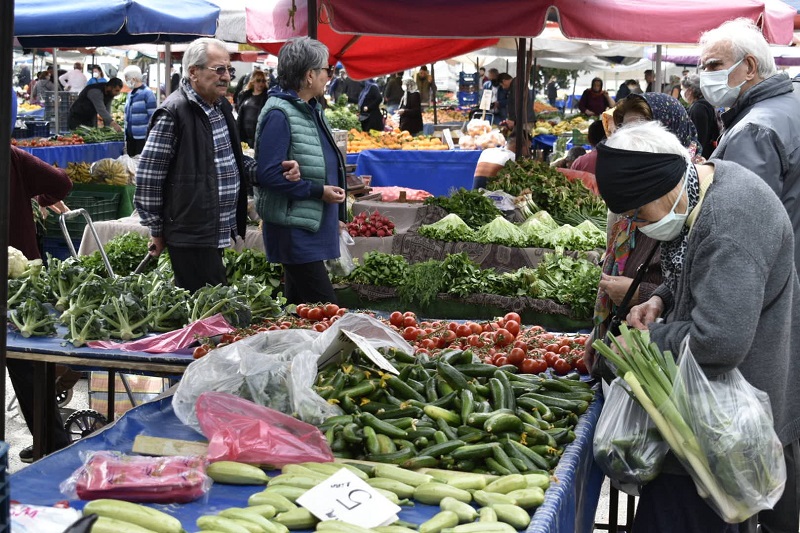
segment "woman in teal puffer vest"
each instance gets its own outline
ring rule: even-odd
[[[256,135],[257,182],[255,186],[257,210],[264,221],[263,234],[268,260],[284,265],[285,295],[289,303],[335,302],[336,298],[323,261],[339,258],[339,232],[346,215],[344,158],[336,145],[319,103],[333,67],[329,67],[329,54],[325,44],[303,36],[289,41],[280,50],[278,85],[269,91],[269,97],[259,117]],[[288,158],[299,162],[301,175],[300,181],[286,181],[281,163]]]

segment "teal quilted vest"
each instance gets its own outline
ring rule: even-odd
[[[286,159],[298,161],[303,179],[316,183],[326,184],[326,167],[321,141],[311,108],[301,100],[289,100],[273,96],[268,99],[259,116],[256,134],[256,151],[258,149],[263,120],[267,112],[273,109],[279,110],[286,115],[290,128],[290,147]],[[321,199],[313,198],[294,200],[283,194],[256,185],[254,188],[257,212],[262,219],[271,224],[298,228],[314,232],[318,231],[321,223],[324,205]]]

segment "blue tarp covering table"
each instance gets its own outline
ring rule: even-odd
[[[360,154],[361,153],[348,153],[346,156],[346,164],[349,165],[356,165],[358,161]]]
[[[108,142],[106,143],[94,143],[79,145],[45,147],[33,148],[20,146],[19,148],[28,152],[47,163],[51,164],[55,163],[61,168],[66,168],[69,162],[83,162],[92,163],[101,159],[108,158],[118,158],[123,154],[124,142]]]
[[[95,435],[81,440],[69,447],[44,458],[10,476],[11,499],[30,504],[51,505],[66,498],[58,489],[58,485],[83,463],[79,453],[92,450],[114,450],[130,453],[136,435],[140,435],[195,441],[204,440],[202,436],[179,421],[172,408],[171,396],[134,408],[113,424]],[[555,480],[546,494],[544,504],[537,510],[527,531],[533,533],[590,533],[593,528],[593,521],[603,476],[592,460],[592,437],[603,402],[598,401],[591,406],[576,428],[576,441],[567,448],[554,476]],[[247,497],[261,489],[255,487],[214,484],[206,498],[184,505],[153,506],[180,519],[186,531],[196,532],[195,521],[200,515],[216,513],[228,507],[246,505]],[[399,518],[418,524],[433,516],[440,508],[417,503],[414,507],[404,507]],[[75,508],[82,508],[86,501],[70,501]],[[45,484],[44,479],[53,481]]]
[[[425,190],[436,196],[447,196],[452,189],[465,188],[471,190],[475,170],[481,150],[365,150],[360,153],[356,170],[358,175],[372,175],[371,187],[394,186]]]
[[[558,136],[556,135],[540,134],[533,137],[532,140],[532,147],[535,149],[553,148],[554,145],[558,138]]]

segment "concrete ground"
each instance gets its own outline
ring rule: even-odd
[[[24,448],[32,444],[32,439],[23,418],[15,408],[6,411],[6,441],[10,447],[8,462],[9,473],[13,473],[27,466],[19,460],[19,452]],[[81,379],[73,389],[73,397],[65,408],[77,410],[89,408],[88,379]],[[595,519],[595,523],[608,524],[609,498],[609,484],[607,479],[602,488]],[[6,399],[5,406],[8,407],[14,399],[13,388],[7,376],[6,379]],[[627,524],[625,509],[625,497],[621,494],[618,523]]]

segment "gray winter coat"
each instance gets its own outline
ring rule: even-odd
[[[723,161],[713,161],[715,168],[714,180],[706,195],[688,241],[682,274],[674,296],[662,285],[656,290],[668,310],[665,323],[650,325],[650,337],[660,348],[679,355],[681,341],[688,334],[693,355],[709,377],[738,368],[749,383],[769,395],[777,434],[784,445],[800,438],[800,285],[794,265],[793,231],[785,210],[770,189],[752,173],[736,164]]]
[[[786,73],[779,73],[759,83],[742,95],[740,101],[722,115],[724,129],[719,143],[711,158],[737,162],[762,178],[777,194],[789,215],[795,233],[795,263],[800,270],[800,80],[791,81]]]

